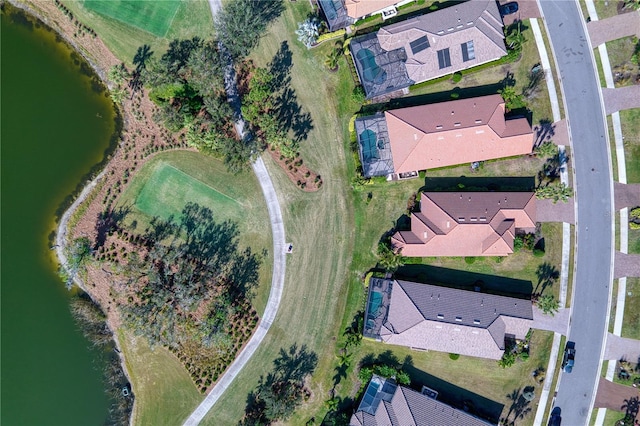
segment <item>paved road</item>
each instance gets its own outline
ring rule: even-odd
[[[577,244],[572,307],[572,315],[568,340],[576,342],[576,363],[572,374],[562,374],[555,405],[561,409],[562,423],[573,426],[588,424],[599,376],[609,309],[610,286],[612,279],[613,245],[612,195],[613,190],[608,139],[604,119],[603,105],[588,36],[576,2],[564,1],[541,0],[540,4],[546,23],[560,76],[573,150],[577,201],[576,222]]]
[[[263,340],[276,317],[284,287],[286,261],[285,246],[285,233],[280,206],[274,186],[262,159],[258,158],[252,165],[253,170],[261,186],[268,208],[273,238],[273,268],[272,283],[268,302],[257,329],[247,344],[203,401],[185,421],[184,426],[197,426],[222,395],[253,355]],[[225,70],[225,87],[238,118],[234,124],[238,133],[241,137],[245,136],[243,120],[240,113],[240,101],[235,83],[235,75],[233,65],[230,60]],[[221,0],[210,0],[209,2],[213,17],[222,7]]]

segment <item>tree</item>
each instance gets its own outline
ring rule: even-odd
[[[567,186],[563,183],[558,184],[551,184],[544,186],[538,187],[535,192],[538,199],[552,199],[554,204],[558,201],[566,202],[573,194],[572,188]]]
[[[337,42],[332,50],[328,54],[325,60],[325,66],[331,70],[334,71],[338,70],[339,66],[339,61],[343,53],[342,42]]]
[[[136,256],[130,260],[135,263],[134,268],[145,271],[144,275],[131,275],[126,291],[134,302],[122,306],[123,316],[137,332],[147,337],[150,343],[174,347],[186,339],[206,337],[211,344],[223,342],[217,336],[221,326],[216,320],[217,310],[224,310],[231,298],[228,292],[243,298],[257,281],[257,276],[237,274],[237,271],[259,267],[260,259],[249,250],[238,251],[237,225],[228,221],[215,223],[211,209],[189,202],[182,211],[180,220],[153,218],[149,227],[142,236],[142,249],[145,253],[144,260]],[[191,314],[197,311],[204,312],[204,320],[197,320]],[[202,307],[203,303],[209,306],[209,312]],[[216,303],[210,303],[215,298]]]
[[[558,148],[552,141],[547,141],[537,146],[534,151],[536,155],[543,157],[550,157],[558,155]]]
[[[269,24],[280,15],[283,9],[282,0],[237,0],[230,2],[226,2],[216,18],[217,37],[233,60],[245,58],[256,45]]]
[[[309,17],[303,22],[298,24],[298,29],[294,32],[298,35],[298,40],[302,43],[308,48],[315,44],[319,33],[319,22],[317,18],[313,17]]]
[[[545,294],[538,298],[537,303],[538,308],[542,310],[543,313],[553,316],[557,312],[559,308],[559,303],[552,294]]]
[[[522,95],[518,94],[513,86],[507,86],[502,89],[499,92],[505,101],[505,105],[507,110],[512,110],[521,108],[526,107],[526,103]]]
[[[393,251],[391,247],[389,242],[380,242],[378,245],[378,262],[386,271],[391,272],[397,270],[403,263],[400,254]]]
[[[279,355],[273,362],[274,366],[271,372],[261,378],[255,391],[250,393],[245,411],[245,415],[241,423],[246,425],[253,424],[268,424],[280,420],[285,420],[290,417],[307,393],[304,383],[308,375],[312,374],[316,367],[318,359],[315,352],[309,351],[304,345],[299,348],[293,344],[287,352],[281,348]]]
[[[507,46],[512,50],[516,51],[520,51],[523,44],[526,40],[521,30],[521,23],[519,20],[516,25],[512,24],[512,25],[506,28],[507,32],[505,39]]]

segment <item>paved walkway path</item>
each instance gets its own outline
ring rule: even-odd
[[[635,108],[640,108],[640,85],[634,85],[617,88],[602,88],[603,98],[604,98],[606,114],[609,115],[617,111]]]
[[[633,207],[640,206],[640,184],[626,184],[615,182],[614,184],[615,202],[615,206],[616,210],[620,210],[626,207]]]
[[[553,200],[547,199],[537,200],[536,204],[537,220],[540,222],[563,222],[572,224],[575,223],[575,213],[574,215],[575,206],[573,197],[570,197],[567,202],[557,201],[554,205]]]
[[[615,252],[614,278],[629,277],[640,277],[640,255],[636,254],[630,254],[619,252]]]
[[[273,271],[271,288],[267,305],[257,328],[249,341],[234,361],[219,379],[210,392],[201,403],[190,415],[185,422],[185,426],[197,426],[230,385],[259,347],[275,319],[280,303],[284,287],[286,263],[285,243],[285,233],[281,210],[274,186],[262,158],[258,158],[252,165],[253,170],[259,182],[266,201],[272,230],[273,242]],[[232,99],[236,100],[234,107],[238,109],[239,103],[234,79],[229,77],[233,75],[233,65],[230,61],[225,70],[225,81],[226,89]],[[221,0],[209,0],[211,10],[213,17],[222,7]],[[235,124],[239,136],[244,137],[244,122],[241,117]]]
[[[640,360],[640,341],[638,340],[628,338],[624,338],[608,332],[606,344],[605,357],[609,360],[619,360],[623,359],[633,363],[638,363]]]
[[[542,330],[552,331],[566,336],[567,334],[570,315],[570,308],[564,308],[560,309],[553,316],[545,314],[538,308],[534,305],[533,310],[533,323],[531,327],[535,329]]]
[[[591,16],[592,21],[587,24],[587,29],[592,46],[597,46],[605,42],[633,35],[640,37],[640,12],[636,11],[618,15],[602,20],[597,20],[597,16]]]

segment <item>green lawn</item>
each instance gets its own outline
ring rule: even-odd
[[[620,116],[624,140],[625,158],[627,170],[627,183],[640,183],[640,108],[620,111]]]
[[[640,339],[640,278],[627,278],[627,294],[625,302],[624,322],[623,323],[621,336],[636,339]]]
[[[84,5],[87,9],[98,13],[104,16],[112,18],[160,37],[164,37],[167,32],[176,13],[180,5],[181,0],[166,0],[162,1],[144,0],[112,0],[108,1],[100,0],[85,0]]]
[[[188,202],[194,202],[208,207],[213,210],[216,217],[220,219],[232,218],[241,213],[243,205],[237,200],[196,179],[190,175],[164,161],[156,161],[149,177],[135,199],[135,207],[149,216],[159,216],[166,219],[170,216],[179,217],[182,209]]]
[[[284,293],[276,321],[258,351],[206,417],[203,424],[232,425],[238,422],[245,407],[246,395],[256,386],[259,376],[269,371],[279,349],[295,343],[307,346],[318,354],[319,363],[309,385],[313,395],[287,423],[295,425],[304,424],[313,417],[318,425],[326,411],[324,403],[329,397],[341,333],[365,302],[361,278],[376,262],[375,251],[379,237],[394,225],[394,221],[402,214],[408,197],[425,183],[418,179],[401,182],[378,182],[354,194],[349,187],[355,169],[354,154],[348,150],[347,122],[357,107],[349,101],[354,82],[342,58],[338,73],[328,72],[322,64],[332,42],[307,51],[296,39],[294,31],[310,10],[306,2],[287,3],[285,12],[274,24],[252,56],[257,65],[265,66],[284,45],[292,54],[291,86],[302,109],[311,113],[314,128],[300,148],[307,165],[321,174],[325,183],[318,193],[302,193],[270,159],[266,160],[282,205],[287,237],[294,245],[294,253],[287,258],[287,274]],[[359,349],[358,356],[390,350],[400,359],[410,352],[415,367],[414,376],[420,379],[429,376],[442,379],[439,384],[446,387],[448,381],[462,388],[472,387],[479,396],[493,400],[510,408],[507,394],[532,382],[531,373],[538,365],[546,365],[551,338],[551,333],[536,332],[534,354],[531,360],[506,371],[499,367],[496,362],[461,358],[456,365],[444,354],[418,352],[367,342]],[[541,165],[540,159],[527,159],[487,162],[477,176],[503,174],[532,177]],[[524,271],[517,261],[501,263],[500,267],[513,272],[514,276],[537,280],[531,273],[534,262],[529,263],[528,255],[522,254],[520,260],[526,260]],[[339,397],[353,397],[357,380],[350,370],[337,389]],[[432,172],[428,176],[471,176],[468,165]],[[559,259],[559,242],[547,241],[547,254],[541,261]],[[471,265],[479,268],[486,262],[488,266],[497,265],[493,259]],[[545,229],[549,236],[561,234],[556,228]],[[458,258],[457,268],[466,268],[465,262]],[[476,365],[482,366],[476,370],[462,367]],[[528,415],[524,423],[531,423],[533,415]],[[367,202],[368,192],[372,192],[371,201]]]
[[[168,46],[170,40],[177,38],[189,38],[196,36],[207,38],[213,34],[212,18],[208,2],[204,0],[134,1],[116,1],[86,0],[65,2],[65,6],[70,10],[79,21],[93,29],[118,59],[130,65],[138,48],[145,44],[149,45],[158,57],[162,55]],[[115,9],[116,4],[126,3],[122,11]],[[170,19],[164,29],[160,30],[166,19]],[[132,13],[137,10],[141,12],[138,14]],[[169,17],[169,12],[173,7],[173,11]],[[113,11],[108,13],[102,11]],[[148,18],[153,15],[153,19]]]
[[[186,370],[173,354],[161,347],[150,348],[146,341],[120,329],[118,333],[118,338],[125,356],[126,364],[135,394],[136,401],[132,424],[141,425],[173,425],[180,424],[185,417],[201,402],[202,396],[195,386]]]
[[[237,175],[229,173],[221,162],[209,156],[189,151],[172,151],[157,155],[140,169],[118,201],[118,205],[131,207],[131,211],[125,220],[126,224],[142,231],[147,227],[151,218],[156,215],[166,219],[173,214],[178,221],[180,213],[187,202],[196,202],[211,209],[217,221],[230,220],[237,223],[240,231],[239,242],[241,246],[250,246],[255,253],[266,249],[268,253],[261,268],[260,284],[253,302],[259,314],[263,312],[270,288],[272,264],[272,241],[267,209],[255,176],[249,172]]]
[[[528,21],[524,21],[521,28],[526,40],[523,44],[521,57],[518,61],[507,64],[498,65],[475,72],[463,75],[462,80],[456,83],[449,79],[417,88],[411,90],[411,95],[416,96],[450,91],[457,92],[465,96],[477,96],[497,93],[503,86],[503,81],[509,73],[514,81],[514,86],[518,94],[529,83],[528,75],[534,65],[540,63],[537,47]],[[533,110],[532,121],[533,126],[543,119],[554,121],[544,78],[540,83],[539,94],[529,101],[529,109]]]

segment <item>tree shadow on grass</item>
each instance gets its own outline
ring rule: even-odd
[[[559,279],[560,274],[557,268],[553,265],[547,262],[544,262],[537,267],[536,273],[538,280],[537,284],[534,290],[534,293],[539,294],[543,293],[546,288],[552,287],[555,282]]]
[[[124,219],[131,211],[131,206],[126,205],[115,208],[110,208],[100,213],[95,227],[96,233],[96,240],[93,249],[96,250],[104,246],[108,235],[120,228]]]
[[[304,386],[305,378],[314,372],[318,362],[318,358],[316,353],[307,349],[306,345],[299,347],[295,343],[286,350],[281,348],[278,356],[273,362],[273,369],[264,376],[260,377],[258,387],[249,393],[246,400],[245,415],[238,425],[247,425],[270,424],[275,421],[288,418],[307,392]]]
[[[278,50],[269,64],[269,72],[273,77],[272,84],[274,92],[278,93],[275,100],[276,116],[279,124],[284,130],[293,132],[294,138],[297,142],[307,139],[309,132],[314,128],[313,121],[309,112],[303,111],[302,106],[299,104],[296,92],[291,86],[292,54],[287,41],[283,41]]]
[[[438,392],[438,400],[456,408],[469,410],[477,416],[491,421],[495,423],[499,418],[504,406],[504,405],[484,397],[469,390],[457,386],[443,379],[437,377],[418,369],[410,362],[405,362],[401,368],[410,375],[412,382],[412,387],[417,390],[421,390],[421,386],[424,385]]]
[[[528,387],[523,389],[516,389],[506,396],[511,402],[509,409],[506,415],[502,420],[502,424],[507,425],[515,425],[516,420],[523,418],[533,410],[530,406],[531,402],[524,397],[525,392],[531,391],[532,388]]]

